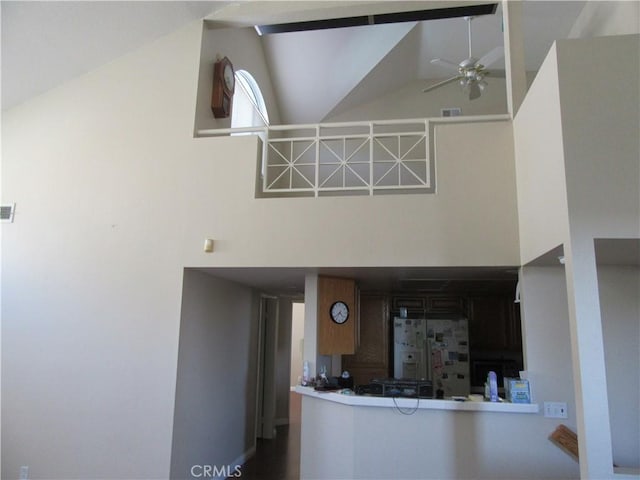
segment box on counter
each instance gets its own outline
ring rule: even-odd
[[[524,403],[528,404],[531,403],[531,398],[529,380],[519,378],[505,377],[504,380],[505,400],[512,403]]]

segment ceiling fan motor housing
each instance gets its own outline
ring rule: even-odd
[[[456,80],[465,92],[469,91],[469,100],[477,99],[485,89],[487,84],[484,80],[485,76],[489,73],[486,68],[503,56],[503,47],[497,47],[478,59],[472,55],[472,41],[471,22],[474,17],[470,16],[465,16],[468,26],[469,57],[457,64],[458,75],[437,83],[423,90],[423,92],[427,92]],[[431,59],[431,63],[439,64],[450,69],[456,69],[456,63],[441,58]]]

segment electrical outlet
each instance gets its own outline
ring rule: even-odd
[[[22,480],[28,480],[28,473],[29,467],[27,466],[21,466],[20,468],[19,479]]]
[[[567,404],[563,402],[544,402],[544,416],[551,418],[567,418]]]

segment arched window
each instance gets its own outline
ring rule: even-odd
[[[231,119],[231,127],[234,128],[258,126],[265,126],[269,124],[268,116],[263,96],[257,83],[251,74],[245,70],[239,70],[235,72],[236,82],[236,87],[233,99],[233,103]]]

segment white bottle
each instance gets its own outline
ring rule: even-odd
[[[488,373],[489,395],[489,400],[492,402],[498,402],[498,398],[497,375],[493,370]]]
[[[303,365],[303,373],[302,384],[303,386],[308,384],[309,380],[309,362],[307,361],[305,361]]]

